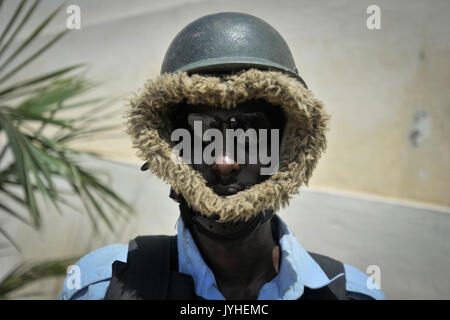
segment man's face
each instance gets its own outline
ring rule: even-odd
[[[200,140],[201,152],[205,151],[211,141],[215,141],[216,137],[206,142],[203,133],[209,129],[214,129],[216,133],[222,133],[220,136],[222,148],[218,148],[211,153],[213,161],[205,161],[202,156],[201,161],[194,161],[195,148],[193,140],[191,146],[191,162],[194,169],[201,173],[210,188],[217,194],[225,198],[231,196],[240,191],[244,190],[269,178],[271,175],[263,174],[260,169],[270,167],[267,163],[267,157],[264,162],[259,153],[265,154],[278,162],[279,152],[276,156],[270,153],[274,150],[272,144],[277,143],[279,148],[284,120],[280,107],[270,105],[264,101],[248,101],[238,106],[234,109],[227,110],[203,105],[186,105],[174,114],[174,128],[182,128],[188,130],[191,136]],[[248,133],[253,129],[256,134],[247,138],[239,134],[239,128]],[[278,130],[279,139],[272,139],[271,130]],[[227,130],[236,133],[235,138],[227,134]],[[239,137],[246,142],[239,145]],[[199,131],[194,128],[202,128],[200,138]],[[265,139],[263,136],[264,131],[268,132]],[[251,142],[256,147],[251,148]],[[240,159],[238,156],[241,151]]]

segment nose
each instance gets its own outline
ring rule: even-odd
[[[221,154],[216,157],[215,162],[216,163],[212,164],[211,169],[215,174],[220,176],[226,179],[231,175],[239,172],[240,170],[240,165],[231,158],[226,155],[225,156]]]

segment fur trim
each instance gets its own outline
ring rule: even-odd
[[[325,111],[322,103],[315,99],[311,91],[305,88],[298,80],[281,72],[251,69],[230,75],[214,76],[194,74],[190,76],[185,72],[170,74],[166,73],[146,82],[145,88],[131,100],[131,107],[126,114],[128,132],[139,157],[148,162],[150,171],[171,185],[175,191],[183,196],[192,208],[206,216],[210,216],[216,213],[220,216],[219,222],[246,221],[260,212],[271,208],[276,212],[282,207],[287,206],[292,195],[297,193],[303,184],[307,185],[319,158],[326,148],[327,143],[325,133],[328,129],[329,116]],[[238,104],[250,99],[265,99],[271,104],[280,106],[288,117],[280,150],[280,158],[279,171],[265,181],[238,193],[234,197],[227,199],[221,198],[209,188],[201,174],[187,164],[173,161],[171,155],[170,138],[172,127],[168,116],[171,107],[184,101],[188,104],[203,104],[225,108],[234,108]]]

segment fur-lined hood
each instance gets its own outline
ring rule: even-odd
[[[317,162],[326,148],[326,134],[330,117],[325,111],[322,103],[314,97],[312,92],[304,87],[298,80],[281,72],[250,69],[228,75],[215,76],[194,74],[189,76],[186,72],[172,74],[166,73],[146,82],[145,87],[131,100],[130,109],[126,111],[127,132],[131,136],[134,148],[138,149],[138,156],[147,162],[151,172],[171,185],[174,190],[185,198],[190,207],[206,216],[210,216],[216,213],[220,216],[219,222],[246,221],[260,212],[270,209],[277,211],[282,207],[287,206],[292,195],[297,193],[302,185],[307,185]],[[202,104],[229,109],[247,100],[264,99],[274,105],[278,105],[284,110],[287,120],[280,148],[280,160],[278,172],[265,181],[237,193],[234,197],[226,199],[219,196],[209,188],[201,174],[185,163],[175,161],[172,156],[171,141],[172,124],[168,117],[174,106],[183,102],[190,104]]]

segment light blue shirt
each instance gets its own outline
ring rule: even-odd
[[[258,296],[258,300],[291,300],[298,299],[304,293],[304,288],[317,289],[326,286],[339,277],[346,276],[346,290],[378,299],[385,299],[383,291],[367,284],[371,282],[368,275],[350,265],[344,264],[344,273],[339,274],[330,280],[318,264],[300,244],[285,223],[279,218],[279,243],[281,251],[281,262],[278,275],[262,287]],[[127,257],[128,245],[115,244],[100,248],[90,253],[79,260],[72,272],[66,276],[59,299],[85,299],[94,300],[103,299],[112,276],[112,263],[116,260],[126,262]],[[180,218],[178,225],[177,236],[179,272],[190,275],[194,280],[196,294],[206,299],[221,300],[225,299],[217,287],[214,275],[203,259],[191,234]]]

